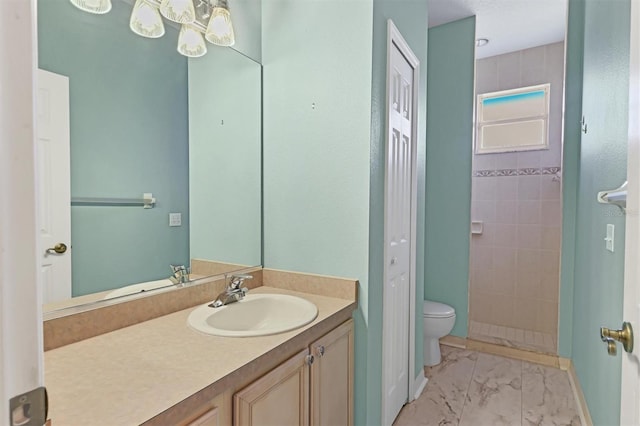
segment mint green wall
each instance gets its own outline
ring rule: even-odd
[[[264,263],[265,267],[356,278],[360,281],[359,294],[359,308],[354,315],[355,322],[356,366],[355,402],[356,424],[366,424],[366,413],[367,375],[381,373],[367,370],[368,257],[369,237],[369,167],[370,145],[372,1],[338,1],[280,0],[263,2],[263,65]]]
[[[374,0],[373,19],[373,43],[371,143],[369,250],[369,334],[368,338],[369,370],[380,371],[382,367],[382,329],[383,323],[382,312],[384,245],[384,199],[386,116],[387,19],[391,19],[401,33],[420,62],[420,86],[418,102],[417,167],[418,182],[417,235],[417,246],[415,364],[411,373],[415,378],[424,365],[423,354],[423,329],[422,325],[424,274],[424,188],[426,145],[427,53],[427,26],[428,18],[426,1],[410,1]],[[367,424],[381,424],[379,407],[382,396],[382,374],[370,374],[367,381],[367,401],[368,413]]]
[[[594,424],[619,424],[621,357],[609,357],[598,335],[600,326],[618,327],[622,324],[622,313],[625,218],[618,207],[597,204],[595,197],[598,191],[616,188],[626,180],[628,116],[630,0],[586,0],[584,11],[584,62],[582,112],[586,118],[588,132],[581,137],[578,195],[577,202],[572,357]],[[603,241],[607,224],[615,224],[615,253],[607,252]]]
[[[426,227],[425,288],[424,298],[448,304],[456,309],[456,323],[451,334],[463,337],[467,335],[470,229],[471,175],[474,90],[475,32],[475,17],[471,17],[429,29],[428,56],[427,145],[426,154]]]
[[[71,197],[103,197],[138,198],[145,192],[152,192],[158,201],[156,208],[147,210],[140,207],[72,207],[72,222],[73,296],[114,288],[120,285],[168,277],[170,263],[187,263],[189,258],[188,245],[189,214],[188,197],[187,60],[176,52],[177,31],[168,26],[165,37],[155,40],[139,37],[128,29],[131,5],[121,1],[114,1],[112,11],[105,15],[93,15],[82,12],[63,0],[40,0],[38,6],[38,36],[40,68],[68,76],[70,85],[71,175]],[[168,228],[168,212],[182,212],[182,227]]]
[[[231,13],[236,41],[233,49],[252,59],[257,62],[261,62],[262,52],[261,40],[262,26],[261,18],[262,14],[262,0],[229,0],[229,8]],[[209,44],[209,52],[216,48]]]
[[[419,181],[418,235],[418,275],[419,291],[416,334],[416,371],[422,368],[422,295],[424,243],[424,198],[427,19],[426,1],[376,1],[369,2],[270,2],[263,5],[264,123],[264,258],[266,267],[351,277],[360,279],[358,311],[354,314],[356,333],[355,424],[380,424],[381,419],[383,214],[384,200],[384,161],[387,19],[392,18],[422,63],[421,76],[418,167]],[[286,32],[282,31],[282,21],[289,23]],[[339,16],[332,13],[337,8],[341,9]]]
[[[566,60],[564,133],[562,177],[562,195],[563,209],[560,296],[559,301],[559,323],[558,354],[563,357],[570,358],[572,354],[574,276],[575,258],[577,193],[579,173],[581,128],[579,123],[582,115],[582,86],[584,35],[584,1],[569,0],[568,8],[567,32],[565,46]]]
[[[253,266],[261,263],[261,65],[233,50],[211,46],[204,57],[189,60],[189,150],[190,254],[192,258]]]

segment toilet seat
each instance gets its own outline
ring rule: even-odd
[[[423,316],[427,318],[447,318],[455,316],[455,309],[448,305],[442,303],[430,301],[425,301],[423,308]]]

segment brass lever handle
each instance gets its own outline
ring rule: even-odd
[[[607,344],[607,351],[610,356],[616,356],[617,354],[617,346],[616,342],[612,339],[606,338],[602,340]]]
[[[67,250],[67,245],[63,243],[59,243],[54,246],[55,247],[49,248],[45,251],[50,254],[64,254]]]
[[[614,340],[622,343],[625,351],[630,354],[633,350],[634,345],[633,330],[631,324],[628,322],[623,322],[622,329],[620,330],[612,330],[605,327],[601,327],[600,334],[602,341],[607,342],[609,354],[611,355],[615,355],[615,350],[613,354],[610,347]]]

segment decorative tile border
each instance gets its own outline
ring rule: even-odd
[[[556,166],[554,167],[531,168],[513,169],[483,170],[477,170],[473,171],[473,177],[493,177],[516,176],[545,175],[555,175],[561,171],[561,167]]]

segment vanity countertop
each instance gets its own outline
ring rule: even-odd
[[[191,329],[187,323],[187,317],[195,307],[180,311],[45,352],[45,382],[49,395],[50,416],[54,425],[125,425],[140,424],[154,418],[161,423],[162,415],[173,407],[205,389],[215,387],[221,391],[243,375],[254,372],[258,364],[267,362],[269,353],[288,350],[288,345],[299,345],[330,322],[342,321],[350,316],[357,303],[353,300],[336,298],[269,287],[257,287],[251,293],[273,293],[298,295],[314,303],[318,309],[318,317],[311,323],[298,329],[276,335],[245,338],[227,338],[208,335]]]

